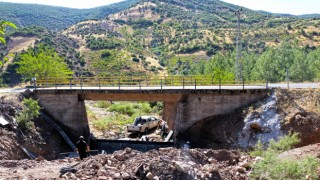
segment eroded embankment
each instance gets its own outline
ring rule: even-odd
[[[312,90],[307,90],[276,90],[265,99],[246,108],[239,109],[232,113],[211,117],[197,123],[188,130],[182,134],[181,138],[187,141],[188,139],[193,147],[214,148],[223,148],[227,149],[240,148],[246,150],[251,149],[260,139],[262,143],[266,144],[272,139],[276,139],[281,136],[290,132],[298,132],[302,141],[297,146],[301,146],[320,142],[320,115],[320,93],[318,89]]]

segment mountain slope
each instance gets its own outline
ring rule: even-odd
[[[42,26],[52,30],[60,30],[68,27],[78,22],[89,19],[101,19],[105,17],[110,14],[118,12],[131,6],[137,2],[137,0],[127,0],[122,2],[100,7],[88,9],[76,9],[52,6],[32,4],[28,4],[0,2],[0,19],[2,19],[13,22],[17,25],[21,27],[30,26]]]
[[[117,13],[111,14],[101,20],[92,20],[82,21],[69,27],[62,32],[46,35],[40,35],[38,41],[54,48],[65,60],[71,69],[75,72],[75,76],[103,76],[162,75],[168,74],[179,75],[208,75],[229,80],[234,80],[237,27],[237,18],[235,14],[241,7],[233,5],[217,0],[210,0],[206,1],[200,0],[143,0],[133,6]],[[243,56],[242,60],[246,65],[246,79],[256,79],[260,80],[266,78],[266,70],[262,71],[266,60],[271,58],[275,64],[274,70],[275,76],[272,81],[281,81],[285,77],[284,72],[286,64],[281,63],[291,53],[289,65],[292,65],[292,73],[296,73],[296,80],[313,80],[317,65],[313,63],[313,57],[308,57],[307,65],[297,62],[293,65],[293,53],[300,54],[298,59],[305,59],[309,52],[316,50],[320,45],[320,19],[307,19],[289,16],[284,16],[242,8],[240,19],[241,34],[240,43]],[[307,67],[313,67],[311,75],[307,78],[297,71]],[[13,33],[14,36],[26,34],[25,32]],[[27,34],[32,31],[26,28]],[[276,51],[280,46],[279,52],[271,52]]]

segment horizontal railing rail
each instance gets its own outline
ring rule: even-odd
[[[106,87],[115,87],[119,89],[123,87],[136,87],[141,89],[143,87],[157,87],[161,88],[170,87],[175,87],[183,89],[185,88],[192,89],[197,89],[197,87],[215,86],[219,88],[222,88],[226,86],[239,86],[245,88],[245,86],[259,86],[268,87],[268,81],[251,81],[247,80],[237,81],[228,81],[215,78],[211,76],[115,76],[113,77],[57,77],[39,78],[33,83],[35,87],[68,87],[72,89],[74,87],[82,88],[91,87],[97,87],[101,88]]]

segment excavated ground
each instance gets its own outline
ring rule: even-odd
[[[14,178],[39,179],[52,179],[56,178],[67,179],[179,179],[183,180],[192,179],[246,179],[249,171],[245,168],[248,167],[248,163],[254,160],[247,156],[241,156],[238,151],[215,150],[205,149],[185,149],[165,148],[158,151],[154,150],[144,153],[127,148],[124,150],[118,151],[113,154],[92,156],[81,161],[73,158],[60,160],[48,161],[42,159],[34,160],[9,161],[5,160],[0,161],[0,176],[5,179]]]
[[[241,154],[239,151],[231,150],[226,150],[235,148],[233,143],[237,141],[237,133],[240,132],[244,125],[243,119],[246,115],[257,107],[259,107],[259,103],[246,108],[241,109],[229,114],[210,118],[196,124],[190,129],[188,133],[184,133],[181,138],[191,137],[191,146],[201,147],[204,149],[184,149],[166,148],[158,150],[154,150],[144,153],[127,148],[127,149],[110,154],[92,156],[82,161],[77,158],[68,158],[60,160],[49,160],[56,158],[59,152],[69,151],[55,131],[46,126],[44,122],[39,119],[35,122],[35,130],[28,133],[23,133],[18,129],[6,129],[2,128],[0,131],[0,179],[247,179],[250,172],[250,164],[254,163],[257,159]],[[313,155],[320,158],[319,149],[320,145],[314,143],[320,143],[319,117],[320,111],[320,94],[319,90],[295,90],[287,91],[277,90],[276,95],[278,97],[277,106],[277,112],[282,116],[281,128],[285,133],[292,132],[298,132],[302,140],[299,146],[305,146],[300,148],[283,153],[281,157],[286,158],[299,157],[303,155]],[[2,115],[5,114],[12,116],[22,110],[21,99],[21,95],[2,95],[0,111]],[[25,147],[29,150],[40,156],[35,160],[26,160],[27,157],[20,147]],[[224,148],[220,150],[213,150],[218,148]],[[314,144],[309,146],[304,145]]]

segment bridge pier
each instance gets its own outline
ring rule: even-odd
[[[80,135],[84,136],[85,138],[89,138],[89,126],[87,117],[84,100],[80,99],[78,94],[35,94],[38,100],[40,105],[47,114],[52,117],[57,124],[65,131],[71,140],[75,143],[78,139]]]

